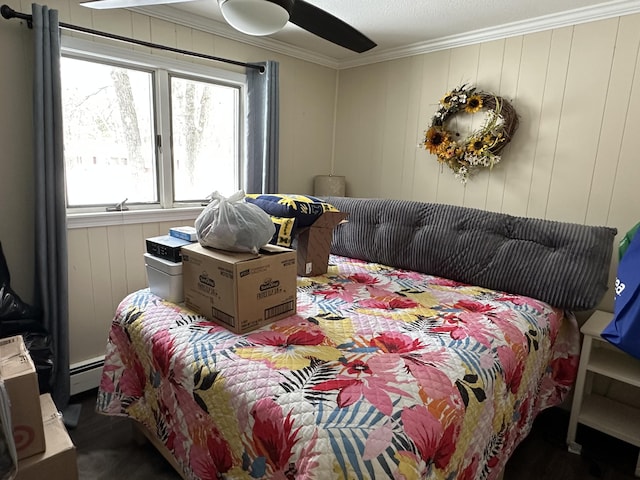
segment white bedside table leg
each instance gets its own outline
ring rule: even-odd
[[[580,359],[574,391],[570,418],[567,436],[567,443],[569,452],[579,454],[581,450],[581,446],[575,442],[576,433],[579,413],[582,404],[588,363],[592,345],[592,338],[585,334],[582,347]]]

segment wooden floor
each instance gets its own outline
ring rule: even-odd
[[[541,413],[528,437],[519,446],[509,462],[505,472],[505,480],[634,480],[634,470],[638,452],[637,448],[583,426],[579,426],[577,439],[583,446],[582,455],[575,455],[568,452],[565,445],[565,439],[569,416],[565,409],[553,408]],[[81,480],[176,480],[180,478],[160,454],[149,443],[137,444],[128,419],[98,415],[94,409],[96,394],[95,390],[72,397],[72,403],[81,403],[82,407],[78,426],[69,432],[78,452],[78,463]]]

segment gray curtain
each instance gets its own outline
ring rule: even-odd
[[[51,335],[54,360],[52,379],[52,395],[59,410],[68,405],[70,391],[67,262],[67,239],[63,147],[60,71],[60,45],[58,11],[32,3],[32,15],[35,45],[33,94],[34,122],[35,200],[35,302],[43,310],[43,324]]]
[[[244,172],[244,188],[247,193],[278,193],[279,124],[279,63],[274,61],[269,61],[258,64],[264,66],[264,72],[251,68],[247,68],[248,95],[247,108],[246,137],[247,159]]]

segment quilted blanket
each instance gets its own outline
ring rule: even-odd
[[[144,289],[122,300],[111,327],[97,405],[100,413],[130,417],[143,424],[169,450],[181,467],[183,477],[191,479],[415,479],[472,480],[497,478],[517,444],[527,435],[538,411],[561,402],[574,382],[579,344],[575,318],[538,300],[464,284],[424,274],[332,255],[327,275],[298,279],[298,314],[244,335],[236,335],[178,305],[165,302]]]

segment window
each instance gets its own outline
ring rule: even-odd
[[[61,74],[67,205],[70,212],[102,211],[123,201],[132,209],[165,208],[198,205],[214,190],[229,195],[240,188],[243,92],[245,83],[244,75],[198,64],[67,38],[63,40]]]

